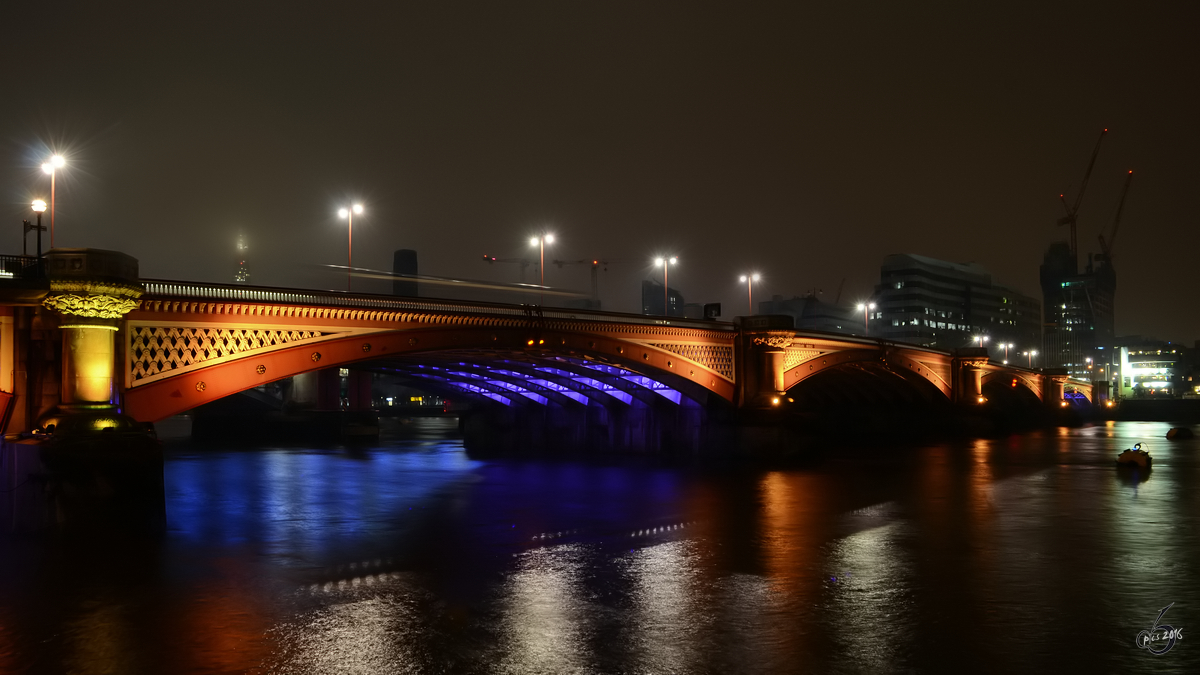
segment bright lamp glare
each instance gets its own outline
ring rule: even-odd
[[[673,257],[670,258],[670,263],[673,265],[677,263],[678,259],[678,258],[673,256]]]
[[[751,277],[754,282],[758,282],[760,280],[760,276],[759,274],[755,274]]]
[[[46,202],[40,199],[32,201],[32,206],[33,210],[40,213],[46,211]]]
[[[339,218],[345,218],[349,215],[349,211],[345,208],[341,208],[340,210],[339,208],[338,214]]]
[[[363,213],[363,206],[360,204],[354,204],[353,209],[354,213],[359,214]]]
[[[53,173],[54,169],[53,165],[49,163],[43,163],[41,167],[45,174],[49,174]]]
[[[746,282],[747,280],[747,276],[745,275],[741,275],[739,279],[742,282]]]
[[[664,262],[663,258],[660,257],[655,259],[655,266],[662,266]]]
[[[548,234],[544,236],[544,241],[549,244],[554,242],[554,235],[552,234]]]
[[[536,237],[532,237],[530,240],[530,245],[533,246],[538,246],[539,244],[539,239]]]
[[[55,155],[51,158],[51,162],[55,168],[62,168],[65,164],[65,159],[60,155]]]

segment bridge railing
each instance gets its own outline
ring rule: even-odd
[[[0,279],[39,279],[44,277],[45,263],[39,264],[39,259],[34,256],[0,255]]]
[[[254,286],[151,279],[142,279],[146,298],[185,298],[203,301],[280,303],[422,312],[467,313],[494,316],[516,316],[626,323],[700,329],[724,332],[736,332],[734,324],[723,322],[575,309],[437,299],[407,298],[387,295]]]

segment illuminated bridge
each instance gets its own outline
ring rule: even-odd
[[[895,407],[1058,406],[1073,397],[1091,399],[1091,384],[989,361],[984,350],[939,351],[884,341],[792,330],[789,317],[754,316],[723,322],[527,306],[146,279],[137,276],[137,261],[120,253],[87,249],[56,249],[47,256],[47,281],[6,290],[3,360],[13,379],[0,382],[9,399],[8,432],[32,430],[69,413],[115,406],[136,421],[154,422],[262,384],[321,371],[388,372],[432,392],[469,403],[464,428],[468,443],[500,438],[516,442],[572,441],[617,448],[652,449],[667,444],[694,446],[717,429],[744,423],[767,427],[809,412],[838,408],[884,411]],[[351,378],[351,405],[363,406],[364,394]]]

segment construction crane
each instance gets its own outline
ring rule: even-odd
[[[1133,171],[1131,169],[1127,175],[1113,222],[1110,238],[1106,240],[1103,233],[1099,233],[1098,237],[1102,252],[1102,258],[1112,269],[1113,265],[1113,251],[1123,210],[1128,192],[1131,184]]]
[[[482,259],[489,264],[498,263],[511,263],[520,265],[520,283],[525,283],[525,276],[527,268],[532,264],[536,269],[539,261],[522,258],[498,258],[484,254]]]
[[[552,263],[560,268],[566,265],[586,264],[591,266],[591,300],[599,305],[598,273],[601,267],[606,271],[610,261],[599,259],[583,259],[581,260],[553,260]]]
[[[1057,225],[1070,225],[1069,247],[1073,260],[1078,261],[1077,240],[1077,216],[1092,172],[1097,158],[1101,143],[1108,130],[1107,128],[1101,132],[1086,170],[1080,189],[1073,206],[1068,206],[1064,193],[1059,196],[1067,213],[1057,221]]]

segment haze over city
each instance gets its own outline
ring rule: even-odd
[[[774,3],[747,10],[695,3],[574,5],[556,3],[398,7],[387,5],[178,7],[138,2],[121,8],[87,3],[6,6],[0,13],[0,35],[12,49],[0,75],[13,100],[1,112],[0,176],[10,227],[0,240],[16,253],[29,201],[49,193],[40,166],[53,151],[68,157],[57,184],[57,246],[112,248],[139,258],[143,277],[231,282],[237,235],[247,236],[254,284],[342,289],[342,276],[322,265],[345,265],[346,227],[336,209],[357,200],[366,207],[355,223],[355,266],[388,270],[394,249],[416,249],[422,274],[512,282],[516,266],[485,266],[480,256],[529,256],[528,237],[544,229],[557,235],[553,258],[614,260],[600,282],[604,309],[639,312],[640,281],[656,278],[651,260],[664,253],[681,256],[671,282],[692,302],[722,302],[724,318],[746,313],[741,273],[764,275],[755,297],[800,295],[815,288],[852,302],[871,293],[884,255],[904,252],[984,266],[998,281],[1039,298],[1038,267],[1047,243],[1065,237],[1059,193],[1074,197],[1099,130],[1109,128],[1080,216],[1080,249],[1098,253],[1097,234],[1110,227],[1125,173],[1136,171],[1115,251],[1117,332],[1190,342],[1200,336],[1200,322],[1185,292],[1193,287],[1192,254],[1200,243],[1190,197],[1197,181],[1195,5],[1180,3],[1134,6],[1110,2],[982,7],[945,3],[858,6]],[[587,291],[586,268],[548,268],[546,284]]]

